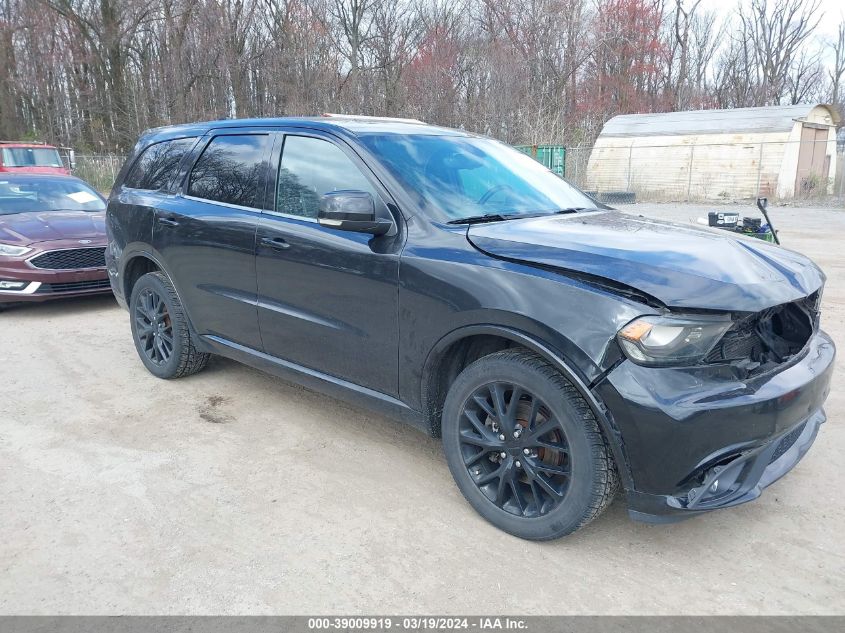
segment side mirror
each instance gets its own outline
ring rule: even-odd
[[[362,191],[342,190],[327,193],[321,197],[318,215],[318,221],[320,225],[334,229],[378,235],[382,235],[388,232],[393,225],[389,220],[376,218],[374,199],[370,193]]]
[[[757,198],[757,206],[761,211],[765,211],[767,209],[768,201],[766,197],[761,197]]]

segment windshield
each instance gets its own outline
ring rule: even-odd
[[[429,135],[363,134],[359,137],[366,147],[375,154],[400,182],[420,196],[420,205],[435,219],[450,221],[488,215],[517,216],[550,213],[573,209],[598,209],[592,199],[530,157],[500,142],[484,138]]]
[[[82,181],[73,178],[25,177],[15,176],[14,178],[4,177],[0,173],[0,215],[7,215],[25,212],[39,212],[65,210],[90,211],[102,211],[106,208],[104,201],[95,191]]]
[[[61,159],[57,150],[53,148],[2,148],[2,164],[7,167],[63,167]]]

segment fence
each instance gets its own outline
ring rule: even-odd
[[[118,155],[77,155],[75,167],[72,171],[74,175],[86,181],[99,191],[105,193],[109,192],[126,157]]]
[[[845,146],[837,146],[834,141],[806,142],[795,141],[718,144],[714,143],[684,143],[653,145],[634,143],[630,139],[612,138],[607,142],[601,139],[592,147],[549,145],[520,148],[580,188],[603,196],[631,192],[639,200],[664,201],[726,201],[764,196],[774,199],[793,199],[845,203]],[[75,174],[103,192],[109,191],[124,161],[124,155],[78,155]]]

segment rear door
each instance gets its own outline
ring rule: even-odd
[[[179,191],[179,169],[199,141],[198,135],[190,137],[169,139],[146,146],[129,167],[125,177],[118,176],[118,185],[109,197],[107,229],[110,234],[110,239],[122,248],[134,251],[148,251],[152,239],[157,207]],[[106,259],[113,273],[118,273],[110,254],[111,249],[106,249]],[[131,299],[127,295],[126,303]]]
[[[266,353],[389,395],[398,394],[398,271],[402,234],[398,209],[388,207],[389,195],[351,148],[332,136],[309,131],[293,130],[279,135],[273,157],[276,186],[271,190],[273,201],[260,220],[256,242],[259,322]],[[383,237],[322,227],[316,220],[321,195],[335,190],[364,190],[373,194],[378,214],[394,221],[394,229]]]
[[[257,296],[255,265],[255,232],[264,202],[272,134],[265,130],[217,130],[208,134],[194,154],[195,159],[184,180],[181,195],[169,197],[158,205],[154,227],[153,244],[174,282],[193,325],[199,334],[217,337],[256,349],[261,349],[256,306]]]

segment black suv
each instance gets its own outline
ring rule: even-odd
[[[665,223],[609,210],[520,152],[492,139],[406,120],[327,116],[323,117],[220,121],[156,129],[143,135],[119,175],[109,200],[107,261],[114,295],[130,312],[131,333],[143,364],[157,377],[178,378],[202,370],[212,354],[219,354],[406,421],[443,441],[447,462],[462,494],[485,519],[516,536],[540,540],[569,534],[602,513],[622,483],[632,518],[663,522],[752,500],[799,461],[814,440],[824,415],[835,351],[833,342],[818,326],[824,274],[806,257],[766,243],[713,230]]]

